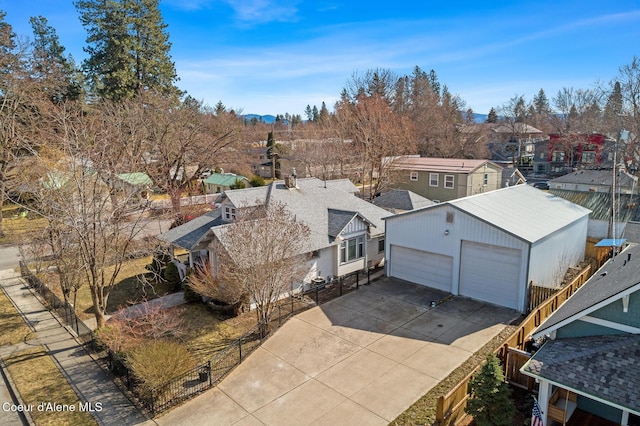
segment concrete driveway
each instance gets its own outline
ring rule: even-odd
[[[458,297],[447,299],[446,293],[414,284],[383,278],[354,292],[302,313],[291,319],[215,388],[158,418],[159,425],[189,424],[249,425],[387,425],[518,316],[516,311]],[[431,301],[441,302],[435,307],[430,307]]]

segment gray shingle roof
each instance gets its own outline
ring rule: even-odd
[[[353,195],[358,189],[347,179],[326,182],[315,178],[297,179],[297,188],[287,188],[283,181],[276,181],[267,186],[263,187],[225,191],[217,201],[226,198],[239,208],[260,204],[276,202],[285,205],[288,211],[295,216],[296,220],[304,222],[310,228],[310,234],[308,244],[308,251],[317,250],[335,244],[333,232],[334,234],[349,214],[351,219],[357,214],[364,220],[371,224],[370,232],[373,237],[384,234],[385,226],[382,217],[389,217],[389,212]],[[216,227],[213,232],[224,232],[224,227]],[[348,212],[348,214],[339,213],[338,211]],[[342,226],[341,231],[348,222]]]
[[[626,335],[584,337],[548,340],[521,369],[535,377],[546,379],[580,393],[602,399],[618,406],[633,410],[637,413],[640,409],[640,369],[636,367],[640,361],[640,335]]]
[[[626,293],[633,291],[640,291],[640,245],[631,245],[612,260],[610,260],[579,289],[535,330],[534,337],[541,337],[562,326],[597,309],[602,302],[612,302],[621,298]]]
[[[549,181],[550,184],[555,183],[563,183],[588,184],[610,186],[612,185],[613,178],[613,174],[612,170],[580,170],[556,178]],[[637,178],[621,171],[617,173],[616,180],[616,185],[629,188],[634,187],[637,183]]]
[[[377,197],[372,201],[374,205],[388,209],[394,209],[408,211],[436,204],[434,202],[411,191],[407,190],[393,189]]]
[[[351,211],[347,211],[332,209],[328,209],[328,235],[334,238],[339,235],[342,230],[350,223],[357,214],[356,212]]]
[[[169,230],[167,232],[160,234],[157,238],[161,240],[178,246],[188,250],[194,249],[206,236],[212,227],[222,224],[221,211],[218,209],[196,218],[184,224]]]

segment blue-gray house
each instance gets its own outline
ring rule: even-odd
[[[631,245],[611,259],[544,322],[534,331],[534,339],[547,339],[542,346],[521,369],[522,373],[536,379],[539,384],[539,403],[545,419],[544,425],[550,425],[552,420],[564,425],[577,410],[606,419],[621,425],[640,425],[640,325],[640,245]]]

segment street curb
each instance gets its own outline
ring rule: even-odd
[[[5,381],[8,385],[8,390],[11,397],[16,405],[25,405],[18,391],[6,366],[2,357],[0,357],[0,373],[3,377]],[[25,411],[19,411],[18,414],[21,418],[24,424],[31,426],[35,424],[32,419],[29,412]]]

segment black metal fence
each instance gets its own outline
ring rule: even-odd
[[[74,307],[70,304],[60,299],[52,290],[30,271],[25,263],[21,261],[19,262],[22,277],[26,280],[31,288],[40,295],[41,299],[49,310],[55,313],[58,318],[67,326],[71,328],[81,342],[86,344],[93,341],[94,335],[91,329],[84,324],[77,316]]]
[[[327,283],[316,283],[302,293],[292,294],[278,303],[270,319],[265,323],[260,323],[206,362],[160,386],[150,389],[137,379],[127,364],[125,359],[105,347],[100,356],[104,364],[115,377],[124,390],[141,406],[148,410],[154,416],[214,386],[256,349],[289,318],[303,311],[331,300],[358,289],[362,280],[364,284],[370,283],[372,271],[359,271]],[[92,331],[76,316],[72,306],[63,302],[21,262],[20,266],[22,275],[42,298],[50,310],[54,311],[62,321],[74,330],[82,342],[95,349],[98,345]]]

